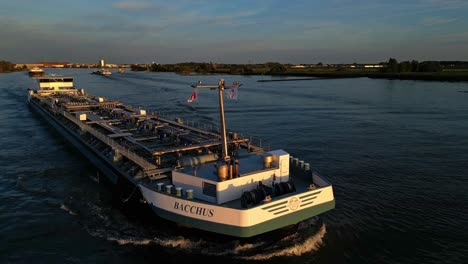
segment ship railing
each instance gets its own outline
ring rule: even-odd
[[[85,124],[78,120],[72,115],[65,111],[62,111],[63,115],[81,128],[81,130],[89,133],[100,140],[104,143],[116,150],[118,150],[119,154],[125,156],[137,164],[145,171],[153,170],[157,168],[156,166],[140,156],[133,152],[129,149],[121,145],[114,140],[109,138],[95,129],[86,124]]]
[[[168,114],[161,112],[151,112],[152,114],[157,116],[160,118],[177,122],[181,121],[183,125],[201,130],[208,132],[213,133],[219,136],[220,136],[220,129],[219,127],[214,125],[207,122],[206,123],[198,121],[188,120],[190,119],[184,119],[178,116]]]
[[[180,120],[182,125],[189,127],[216,134],[217,136],[221,137],[221,131],[220,127],[212,124],[187,119],[183,119],[177,116],[167,114],[159,112],[154,112],[153,110],[152,115],[156,115],[160,118],[167,120],[175,121],[176,122]],[[267,151],[271,150],[270,144],[263,140],[262,138],[245,133],[241,133],[232,131],[229,131],[228,134],[236,133],[239,138],[245,138],[249,139],[250,144],[263,149]]]
[[[314,171],[312,171],[313,180],[314,184],[318,185],[320,187],[324,187],[332,185],[330,181],[325,177]]]
[[[184,119],[178,116],[173,115],[143,107],[139,106],[135,106],[127,105],[131,109],[147,109],[147,113],[149,113],[149,116],[157,117],[172,123],[178,123],[188,127],[197,129],[206,133],[206,132],[214,134],[220,138],[221,138],[221,130],[219,126],[214,125],[207,122],[196,121],[188,119]],[[238,134],[238,138],[245,138],[249,139],[250,144],[256,147],[267,151],[271,150],[271,145],[262,139],[262,138],[245,133],[240,133],[229,131],[229,134],[234,133]]]

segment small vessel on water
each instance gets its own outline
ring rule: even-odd
[[[29,76],[33,77],[37,77],[42,76],[46,73],[45,72],[42,68],[38,67],[34,67],[30,69],[29,70],[28,72]]]
[[[231,88],[238,88],[241,84],[226,85],[223,79],[216,85],[193,84],[193,88],[207,88],[218,91],[220,114],[220,129],[183,121],[180,117],[174,119],[166,118],[154,113],[147,113],[145,109],[135,109],[120,102],[88,94],[82,89],[74,88],[72,77],[48,76],[38,78],[39,89],[28,89],[28,101],[32,108],[42,116],[104,173],[113,184],[129,186],[139,191],[137,195],[160,217],[184,226],[235,237],[250,237],[294,225],[334,208],[335,202],[332,186],[325,178],[314,171],[310,165],[282,149],[268,150],[249,136],[226,131],[223,101],[223,90]]]
[[[91,73],[96,74],[107,76],[113,75],[112,74],[112,73],[109,69],[105,68],[102,68],[104,69],[94,71]]]

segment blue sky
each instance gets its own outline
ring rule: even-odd
[[[102,58],[108,63],[148,63],[154,61],[165,64],[183,62],[250,63],[278,62],[283,63],[378,63],[392,57],[398,60],[468,60],[468,0],[413,0],[401,1],[359,0],[297,1],[273,0],[245,1],[183,0],[161,1],[141,0],[137,1],[87,0],[0,0],[0,59],[20,63],[44,61],[65,61],[83,63],[93,63]]]

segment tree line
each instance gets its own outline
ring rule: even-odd
[[[184,74],[194,73],[203,74],[239,74],[243,75],[264,74],[280,75],[294,73],[316,73],[322,71],[329,72],[334,71],[341,72],[354,71],[352,72],[363,71],[369,71],[385,73],[401,73],[434,72],[440,72],[444,69],[468,69],[468,62],[458,61],[426,61],[420,62],[415,60],[398,62],[395,58],[391,58],[386,62],[378,63],[384,66],[376,70],[368,69],[364,69],[364,65],[360,65],[353,63],[354,67],[346,67],[346,65],[329,66],[325,66],[321,63],[317,64],[313,68],[307,67],[300,69],[293,69],[292,64],[283,64],[276,62],[270,62],[259,64],[218,64],[211,62],[189,62],[173,64],[156,64],[156,63],[144,65],[138,64],[131,65],[131,70],[138,71],[173,72]]]
[[[3,73],[10,72],[18,70],[18,69],[15,68],[15,64],[8,61],[6,61],[2,60],[1,62],[0,60],[0,73]]]
[[[293,64],[283,64],[275,62],[269,62],[261,64],[219,64],[211,62],[184,62],[186,63],[168,64],[155,64],[157,63],[149,64],[135,64],[131,65],[131,71],[143,71],[166,72],[175,72],[183,74],[195,73],[202,74],[239,74],[243,75],[264,74],[278,74],[285,73],[288,67]]]
[[[381,72],[392,73],[416,72],[442,72],[443,68],[440,62],[433,61],[429,61],[419,62],[415,60],[409,61],[403,61],[399,63],[395,58],[390,58],[385,67],[381,68]]]

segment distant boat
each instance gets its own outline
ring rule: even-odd
[[[118,73],[123,73],[126,71],[122,68],[119,68],[118,71]]]
[[[101,75],[108,76],[112,75],[112,72],[108,69],[100,69],[102,70],[97,70],[92,72],[93,74],[97,74]]]
[[[29,76],[34,77],[39,77],[44,75],[45,71],[42,69],[38,67],[34,67],[29,70]]]

